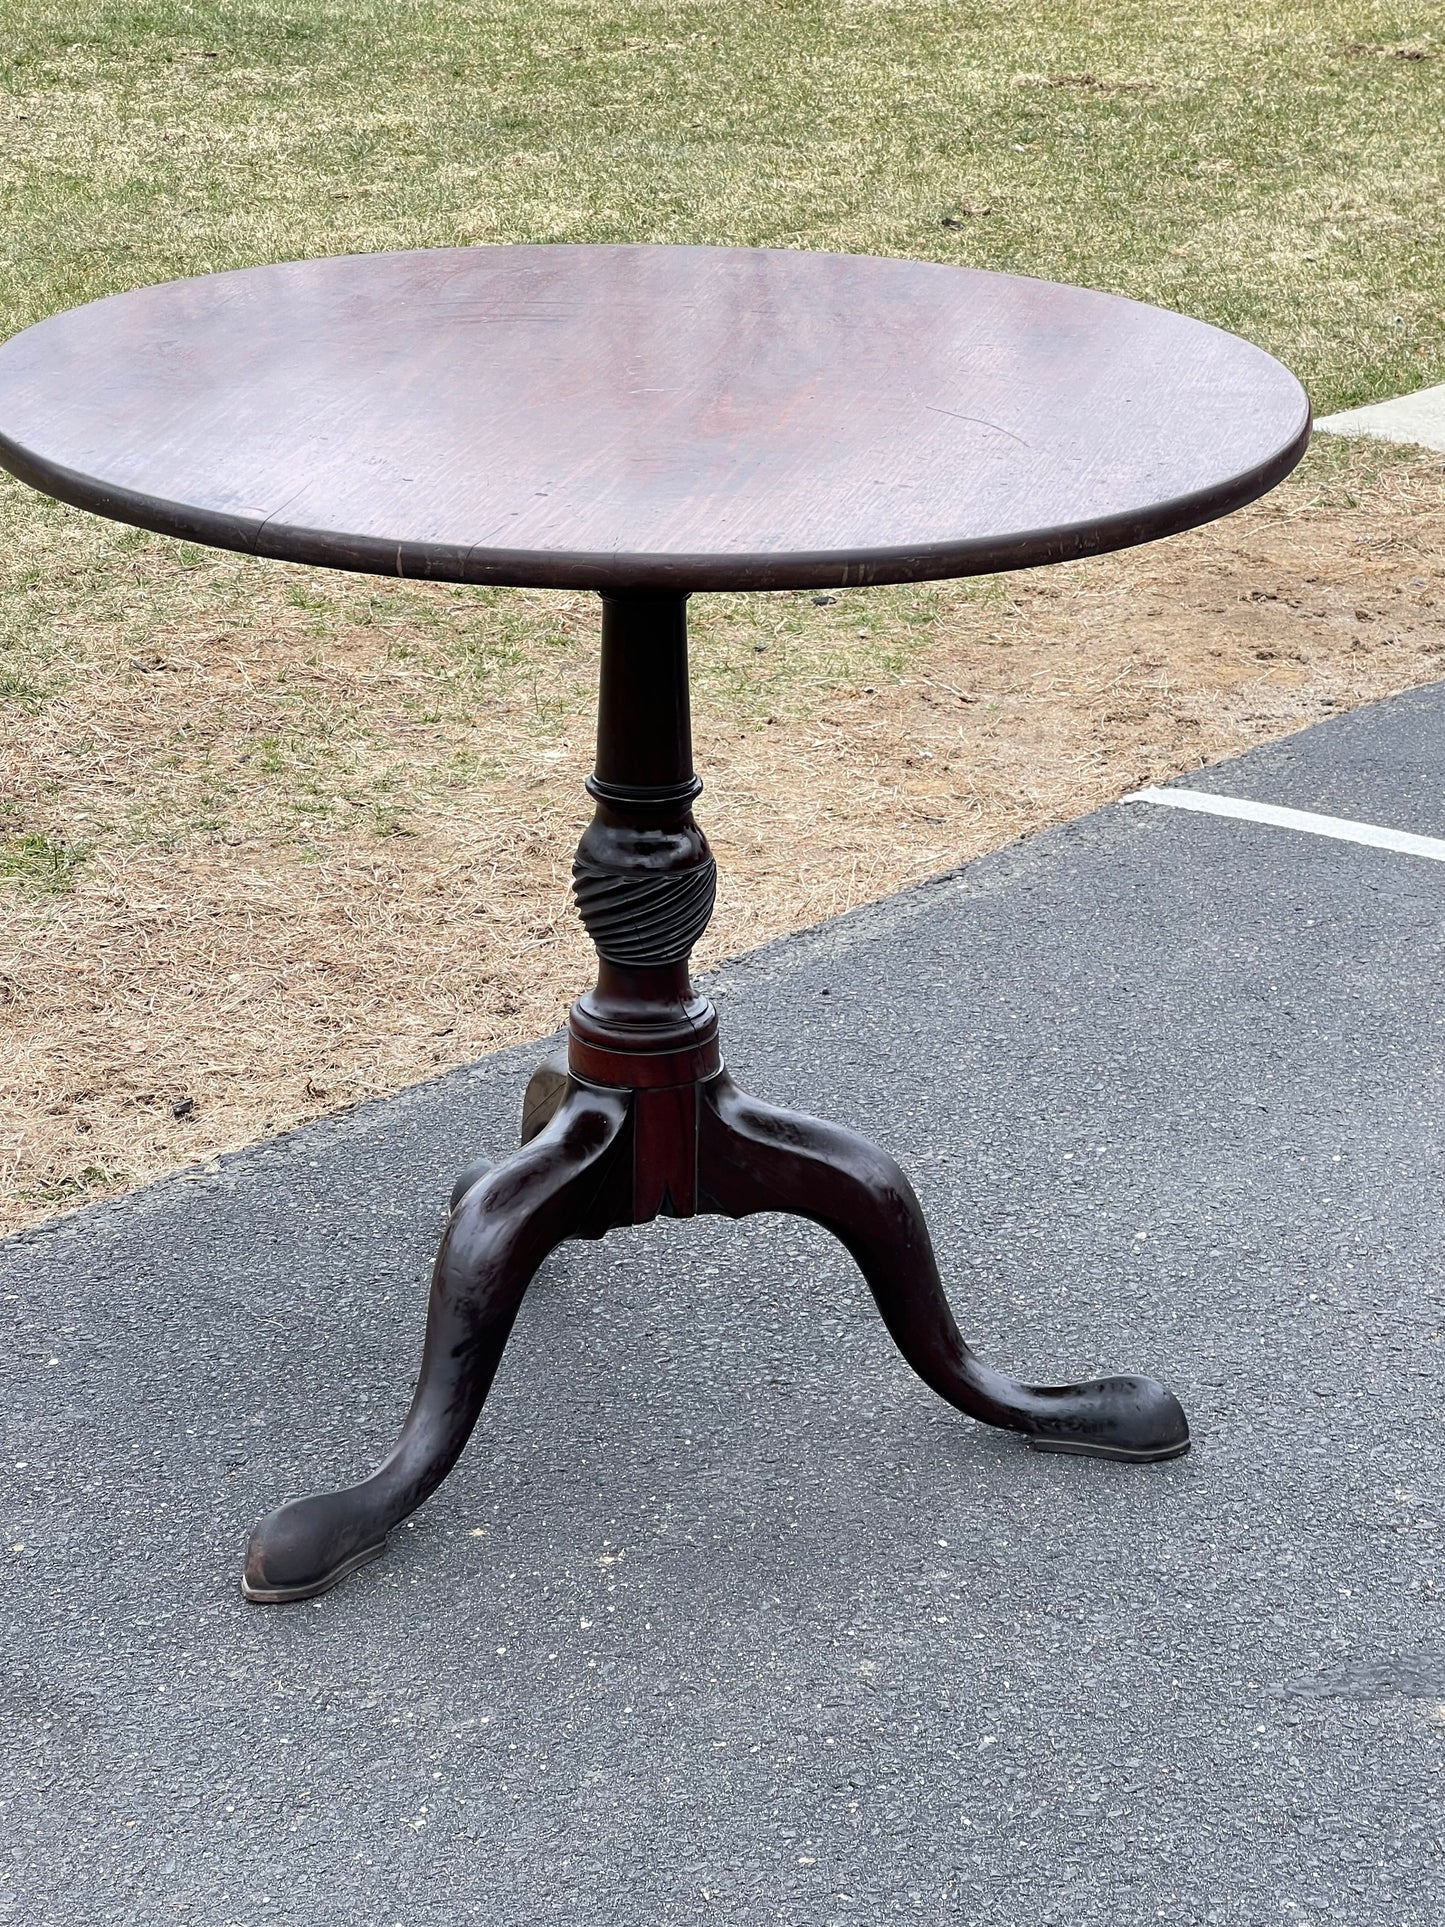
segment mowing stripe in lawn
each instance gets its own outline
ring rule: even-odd
[[[1148,787],[1126,794],[1121,801],[1155,804],[1255,822],[1445,862],[1445,840],[1338,817],[1185,788]]]

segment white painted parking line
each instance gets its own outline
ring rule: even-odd
[[[1270,825],[1445,862],[1445,840],[1352,820],[1185,788],[1148,787],[1126,794],[1121,801],[1155,804]]]

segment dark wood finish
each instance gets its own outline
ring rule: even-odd
[[[258,269],[121,295],[42,323],[0,348],[0,461],[38,488],[97,512],[205,542],[321,565],[463,581],[594,587],[604,593],[596,810],[573,865],[576,903],[598,953],[597,983],[571,1009],[566,1065],[545,1064],[529,1086],[519,1152],[463,1171],[436,1262],[420,1380],[396,1450],[359,1486],[286,1504],[255,1529],[243,1584],[249,1598],[273,1603],[316,1595],[368,1560],[448,1473],[472,1432],[530,1277],[556,1243],[667,1214],[795,1212],[826,1226],[854,1255],[900,1352],[935,1391],[975,1419],[1022,1433],[1033,1448],[1149,1462],[1188,1450],[1186,1416],[1162,1384],[1133,1376],[1045,1388],[1021,1384],[975,1359],[953,1322],[918,1202],[897,1163],[852,1132],[748,1099],[722,1068],[716,1011],[691,985],[687,958],[713,912],[716,866],[695,817],[684,608],[688,592],[914,580],[1043,563],[1153,539],[1228,512],[1273,486],[1304,452],[1310,411],[1295,378],[1259,350],[1199,323],[1097,293],[936,265],[760,250],[516,248],[355,257]]]
[[[462,581],[615,589],[763,589],[924,579],[1034,565],[1138,543],[1210,520],[1265,492],[1297,462],[1309,437],[1309,406],[1295,378],[1259,349],[1193,320],[1097,292],[934,264],[799,252],[659,247],[515,247],[354,256],[251,269],[125,293],[44,321],[0,347],[0,462],[34,486],[87,509],[193,540],[326,566]]]
[[[598,983],[571,1011],[567,1069],[549,1059],[528,1086],[521,1150],[498,1167],[472,1166],[459,1177],[436,1265],[420,1380],[398,1446],[377,1472],[358,1486],[289,1503],[260,1523],[251,1540],[242,1589],[256,1602],[296,1601],[324,1591],[384,1549],[387,1534],[435,1489],[459,1457],[479,1413],[529,1279],[558,1242],[656,1218],[777,1211],[806,1215],[836,1234],[857,1261],[899,1351],[930,1387],[973,1418],[1023,1434],[1034,1449],[1148,1462],[1188,1450],[1188,1423],[1175,1397],[1154,1379],[1127,1376],[1053,1387],[1027,1386],[980,1362],[963,1342],[946,1300],[920,1205],[898,1163],[854,1132],[747,1098],[720,1065],[715,1010],[690,983],[686,954],[706,924],[713,861],[691,811],[700,786],[693,771],[687,697],[685,598],[648,594],[608,599],[604,613],[597,773],[589,782],[597,812],[578,849],[576,895],[599,949]]]
[[[418,1507],[444,1479],[465,1446],[491,1385],[527,1285],[540,1263],[560,1240],[584,1232],[601,1179],[619,1152],[631,1106],[626,1091],[585,1090],[578,1086],[546,1132],[464,1192],[447,1226],[435,1264],[421,1367],[413,1400],[396,1449],[372,1476],[355,1487],[291,1502],[260,1522],[252,1536],[243,1579],[245,1596],[259,1603],[282,1603],[316,1595],[383,1552],[388,1532]],[[598,1231],[616,1219],[605,1210],[596,1222]]]
[[[524,1095],[520,1140],[524,1146],[543,1130],[555,1114],[566,1092],[569,1080],[567,1052],[564,1048],[546,1059],[532,1074]]]
[[[905,1359],[934,1391],[974,1419],[1025,1434],[1032,1449],[1146,1462],[1179,1456],[1189,1447],[1188,1420],[1174,1396],[1157,1380],[1130,1375],[1042,1388],[1017,1381],[980,1362],[963,1342],[943,1290],[922,1210],[901,1167],[882,1150],[849,1130],[751,1099],[724,1072],[703,1087],[699,1152],[704,1208],[735,1218],[767,1210],[809,1217],[839,1237],[861,1269],[890,1334]]]

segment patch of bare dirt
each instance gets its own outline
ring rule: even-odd
[[[59,721],[16,726],[15,808],[35,835],[73,832],[80,796],[122,798],[138,831],[96,849],[65,896],[8,899],[0,959],[0,1225],[7,1230],[551,1030],[588,977],[588,950],[567,901],[571,851],[588,813],[579,782],[590,762],[587,692],[580,680],[545,728],[524,691],[501,696],[475,731],[472,763],[407,694],[407,666],[384,663],[376,631],[361,624],[325,645],[284,624],[245,647],[199,622],[123,685],[98,674],[67,694]],[[791,713],[728,715],[699,689],[696,751],[709,788],[699,810],[722,870],[718,913],[696,961],[701,969],[780,934],[849,909],[1120,795],[1445,673],[1445,466],[1436,457],[1369,465],[1362,480],[1297,481],[1226,523],[1130,554],[1004,578],[993,596],[947,590],[927,642],[894,674],[866,670]],[[146,795],[164,796],[178,761],[192,783],[254,768],[278,673],[333,714],[367,714],[391,778],[345,829],[308,844],[257,806],[246,830],[180,838],[143,828]],[[85,733],[87,759],[60,758],[53,730]],[[574,597],[558,619],[587,634],[594,605]],[[391,835],[378,809],[402,811]]]

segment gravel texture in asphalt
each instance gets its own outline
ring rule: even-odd
[[[538,1277],[469,1454],[384,1560],[310,1605],[257,1609],[236,1590],[247,1527],[282,1498],[361,1475],[395,1437],[417,1360],[428,1262],[455,1168],[510,1143],[533,1051],[513,1053],[0,1246],[0,1309],[7,1324],[0,1918],[33,1927],[459,1927],[893,1926],[899,1924],[1435,1927],[1445,1913],[1442,1843],[1442,1130],[1442,866],[1259,826],[1137,805],[1116,807],[733,964],[714,982],[733,1071],[758,1094],[855,1124],[900,1156],[926,1205],[964,1334],[990,1359],[1033,1378],[1145,1369],[1176,1387],[1196,1428],[1191,1456],[1151,1468],[1039,1455],[953,1414],[902,1366],[843,1250],[801,1221],[663,1223],[564,1250]],[[1445,694],[1405,696],[1191,779],[1201,787],[1445,834]]]

